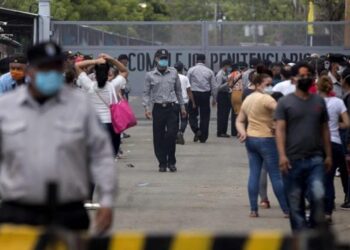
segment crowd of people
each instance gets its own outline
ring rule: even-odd
[[[350,120],[350,63],[348,58],[337,54],[322,56],[315,54],[300,62],[292,62],[287,59],[274,63],[253,58],[248,62],[233,63],[225,59],[216,75],[207,65],[204,53],[196,55],[196,64],[187,70],[182,61],[169,66],[169,53],[165,48],[155,52],[155,68],[146,74],[143,97],[146,118],[152,120],[154,151],[159,164],[159,172],[177,172],[176,144],[185,145],[185,133],[188,123],[193,133],[193,141],[205,144],[209,137],[211,106],[217,106],[217,138],[237,137],[246,146],[249,162],[248,194],[250,205],[250,218],[259,217],[259,207],[269,209],[271,205],[267,193],[268,175],[284,217],[290,219],[292,229],[296,232],[308,228],[314,228],[324,221],[332,224],[332,214],[335,208],[335,197],[334,178],[339,172],[344,194],[344,202],[340,208],[350,210],[350,171],[346,159],[348,153]],[[73,230],[88,229],[89,219],[84,207],[84,202],[91,198],[92,185],[99,195],[95,225],[98,232],[102,233],[110,228],[112,220],[112,208],[116,194],[116,170],[113,160],[122,157],[120,146],[122,135],[115,132],[111,117],[110,105],[128,97],[130,89],[128,82],[128,56],[120,55],[116,58],[102,53],[96,58],[65,52],[54,42],[44,42],[36,45],[29,49],[26,56],[17,54],[8,60],[0,78],[0,106],[7,107],[0,110],[1,163],[0,184],[2,203],[0,207],[0,223],[6,222],[39,225],[45,224],[45,188],[48,182],[56,181],[59,186],[57,216],[56,223]],[[228,133],[231,115],[231,131]],[[307,206],[311,213],[307,217]]]

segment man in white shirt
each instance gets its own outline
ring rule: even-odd
[[[183,74],[184,67],[183,63],[180,61],[174,65],[174,67],[178,72],[181,84],[183,98],[185,106],[187,112],[187,116],[184,117],[179,114],[180,120],[180,125],[178,134],[177,139],[177,144],[183,145],[185,144],[184,135],[186,128],[188,124],[188,112],[189,114],[188,105],[190,99],[193,104],[194,109],[196,106],[193,96],[190,83],[188,77],[184,75]]]
[[[282,78],[285,80],[277,84],[273,87],[273,92],[279,92],[283,94],[285,96],[295,92],[296,88],[296,83],[293,78],[293,73],[294,71],[294,77],[296,73],[297,74],[296,70],[293,71],[293,68],[290,70],[288,68],[284,67],[281,72]]]

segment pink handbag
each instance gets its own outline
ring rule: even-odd
[[[114,103],[110,105],[111,117],[112,123],[114,130],[117,134],[120,134],[129,128],[133,127],[137,125],[137,120],[134,113],[127,100],[123,99],[121,99],[118,103]]]
[[[111,115],[111,119],[113,127],[115,133],[120,134],[122,133],[129,128],[133,127],[137,125],[137,120],[135,115],[127,100],[126,100],[120,95],[118,95],[120,100],[119,101],[114,88],[110,91],[110,105],[102,98],[98,92],[95,92],[97,95],[107,107],[109,107]],[[114,96],[114,100],[117,102],[113,102],[113,98]]]

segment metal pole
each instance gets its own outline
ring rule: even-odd
[[[51,33],[50,28],[51,17],[50,6],[50,0],[39,0],[38,7],[39,5],[39,9],[38,12],[40,20],[39,25],[39,31],[38,29],[39,35],[39,41],[45,41],[50,40]]]
[[[346,49],[350,49],[350,24],[348,23],[346,23],[344,29],[344,48]],[[345,21],[346,21],[350,22],[350,0],[345,0]]]

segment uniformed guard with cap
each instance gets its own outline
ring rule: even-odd
[[[333,89],[337,97],[342,98],[343,96],[343,91],[341,81],[341,77],[342,73],[344,70],[347,63],[346,58],[347,57],[341,54],[328,54],[327,57],[326,63],[326,67],[329,71],[328,75],[332,81],[333,85]],[[328,61],[328,65],[327,67],[327,63]]]
[[[145,109],[145,115],[147,119],[153,119],[153,132],[154,148],[155,154],[159,162],[159,172],[166,172],[168,167],[171,172],[177,172],[175,155],[176,149],[176,139],[178,131],[178,106],[176,102],[180,104],[182,116],[187,116],[182,95],[181,83],[176,69],[168,67],[169,65],[169,55],[168,51],[164,49],[161,49],[156,52],[155,56],[156,68],[146,74],[145,81],[145,87],[143,97],[143,105]],[[151,105],[153,105],[153,110],[151,113]]]
[[[25,83],[25,75],[27,60],[25,56],[23,55],[16,55],[14,56],[9,58],[9,70],[11,71],[5,74],[0,77],[0,93],[3,93],[8,92],[13,90],[17,87]]]
[[[2,199],[0,210],[0,223],[8,223],[38,225],[43,225],[48,223],[46,214],[50,211],[47,201],[47,184],[54,182],[58,185],[56,215],[54,220],[59,226],[73,230],[86,230],[89,225],[89,218],[84,206],[84,201],[89,197],[89,184],[92,177],[100,192],[99,202],[101,207],[97,212],[95,225],[98,233],[105,232],[112,224],[112,209],[116,193],[115,170],[111,144],[107,135],[100,122],[88,96],[67,86],[64,82],[64,56],[59,46],[52,42],[46,42],[36,45],[28,50],[27,56],[29,63],[28,74],[31,80],[29,84],[18,89],[0,98],[0,106],[5,108],[0,109],[0,191]]]

